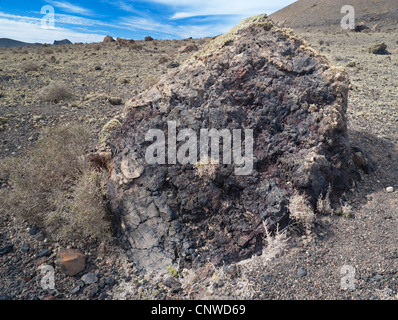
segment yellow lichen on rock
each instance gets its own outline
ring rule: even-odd
[[[100,143],[105,143],[107,139],[108,139],[112,132],[116,130],[121,125],[120,121],[116,119],[112,119],[102,128],[99,139]]]

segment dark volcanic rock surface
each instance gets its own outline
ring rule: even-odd
[[[348,77],[344,70],[332,67],[325,58],[312,50],[289,30],[278,28],[263,15],[246,20],[226,34],[215,39],[202,51],[197,52],[193,58],[162,80],[150,90],[134,98],[126,106],[126,120],[111,139],[114,161],[108,184],[110,207],[122,238],[131,249],[132,258],[138,269],[143,271],[166,270],[168,266],[178,262],[183,267],[197,267],[209,260],[216,265],[238,261],[261,253],[264,236],[263,221],[270,229],[287,226],[289,218],[288,204],[290,196],[295,192],[302,194],[314,205],[319,197],[330,190],[333,197],[337,198],[350,186],[353,168],[346,132],[346,117]],[[144,140],[149,129],[161,129],[167,136],[168,120],[177,122],[177,132],[187,128],[195,130],[199,141],[199,129],[253,129],[254,157],[253,170],[250,175],[235,175],[235,165],[214,164],[205,166],[194,164],[148,164],[144,156],[151,143]],[[185,142],[178,142],[178,148]]]

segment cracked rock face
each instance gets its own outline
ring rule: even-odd
[[[271,229],[286,226],[289,220],[288,201],[294,192],[299,192],[314,205],[319,197],[326,194],[330,187],[332,196],[338,197],[350,186],[353,169],[346,131],[346,117],[348,78],[345,71],[331,66],[325,58],[309,48],[289,30],[278,28],[264,16],[257,16],[246,20],[226,34],[216,38],[204,50],[196,52],[192,59],[167,76],[151,89],[134,98],[126,105],[124,122],[111,138],[114,162],[108,184],[108,194],[111,210],[120,235],[131,249],[132,257],[138,269],[144,271],[166,270],[169,265],[179,262],[182,267],[197,267],[210,260],[216,265],[232,263],[261,253],[264,237],[263,221]],[[150,128],[164,131],[166,143],[169,130],[168,122],[175,122],[177,133],[183,129],[193,129],[199,139],[201,129],[253,130],[253,169],[249,175],[235,175],[235,165],[216,162],[205,165],[188,163],[148,164],[145,154],[152,142],[145,141],[145,137]],[[182,146],[186,141],[179,141],[176,148]]]

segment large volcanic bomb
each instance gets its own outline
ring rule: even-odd
[[[353,169],[346,128],[346,113],[348,89],[348,76],[344,70],[331,66],[327,59],[310,48],[290,30],[277,27],[264,14],[246,20],[226,34],[216,38],[177,70],[169,74],[151,89],[136,97],[126,105],[125,121],[111,139],[114,162],[108,185],[110,206],[121,236],[129,247],[137,268],[143,271],[166,270],[169,265],[179,262],[180,266],[195,267],[209,261],[217,265],[239,261],[262,251],[265,224],[269,229],[286,226],[289,220],[288,204],[292,195],[299,193],[315,206],[318,198],[330,194],[336,198],[350,186]],[[212,146],[215,140],[220,154],[218,159],[213,149],[204,152],[201,142]]]

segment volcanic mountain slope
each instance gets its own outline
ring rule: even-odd
[[[13,47],[18,47],[35,46],[40,45],[42,44],[36,43],[28,43],[15,40],[6,38],[0,38],[0,47],[6,47],[4,48]]]
[[[354,6],[356,18],[356,23],[363,23],[369,27],[377,25],[381,30],[396,30],[398,19],[398,2],[395,0],[353,0],[349,1],[343,0],[336,0],[332,1],[326,0],[298,0],[292,4],[272,14],[271,17],[275,22],[284,22],[285,26],[293,28],[299,28],[333,29],[340,28],[340,21],[346,15],[341,13],[342,6],[349,5]]]

